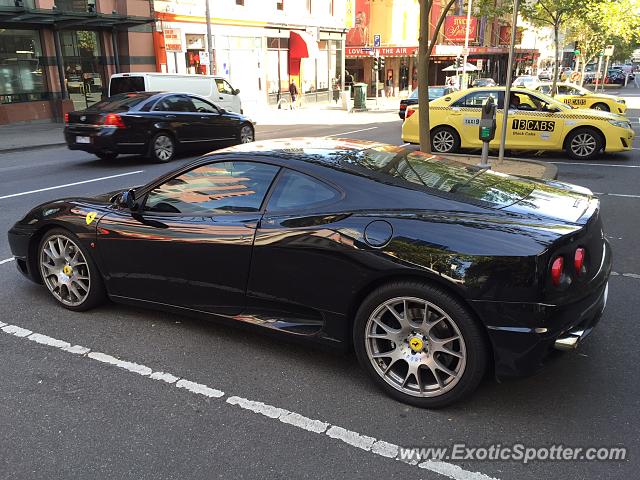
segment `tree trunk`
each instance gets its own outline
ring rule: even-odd
[[[555,70],[553,76],[551,95],[553,97],[555,97],[558,79],[559,77],[559,31],[560,25],[558,21],[554,25],[554,38],[555,56],[554,60]]]
[[[432,0],[420,0],[420,28],[418,54],[418,115],[419,113],[418,121],[420,149],[422,152],[431,153],[430,136],[429,107],[429,98],[428,81],[430,56],[429,41],[429,20],[432,4]],[[421,111],[426,114],[420,114]]]

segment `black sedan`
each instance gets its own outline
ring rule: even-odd
[[[418,105],[418,89],[416,88],[409,97],[400,101],[399,112],[399,117],[404,120],[407,107],[411,105]],[[429,86],[429,101],[431,101],[454,92],[454,88],[449,86]]]
[[[95,307],[106,299],[224,321],[324,345],[354,348],[361,365],[379,386],[398,400],[422,407],[439,407],[460,399],[473,391],[488,370],[500,378],[528,374],[537,370],[551,349],[572,349],[595,327],[605,307],[612,253],[603,233],[599,202],[589,190],[567,184],[511,177],[403,148],[353,140],[292,139],[235,147],[213,153],[138,188],[94,197],[57,200],[34,208],[9,231],[9,242],[19,270],[33,281],[43,283],[54,299],[66,308],[79,311]]]
[[[179,150],[209,150],[216,147],[253,142],[255,135],[253,124],[247,117],[221,109],[202,97],[189,94],[146,92],[117,94],[84,110],[71,112],[65,115],[65,139],[70,149],[87,151],[103,159],[113,159],[119,154],[142,154],[158,162],[169,162]]]

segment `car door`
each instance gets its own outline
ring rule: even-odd
[[[255,232],[261,217],[261,207],[265,196],[280,167],[262,163],[243,161],[221,161],[198,166],[182,172],[143,193],[139,210],[115,209],[103,217],[98,224],[97,246],[105,268],[104,273],[109,291],[113,295],[219,314],[238,314],[243,308]]]
[[[516,102],[510,101],[509,115],[507,133],[506,148],[519,150],[530,149],[544,150],[561,148],[564,121],[560,113],[549,111],[549,104],[543,99],[534,94],[518,91],[510,94],[518,98]]]
[[[169,124],[171,129],[180,143],[188,144],[201,141],[206,135],[206,123],[195,115],[195,107],[187,95],[169,95],[160,99],[153,107],[152,112],[164,121]]]
[[[201,98],[191,96],[191,99],[199,116],[201,121],[206,122],[206,140],[212,145],[218,142],[233,140],[237,138],[235,122],[228,116],[223,115],[221,111],[214,105]]]
[[[452,106],[450,117],[450,125],[454,127],[459,132],[461,139],[461,146],[464,148],[482,147],[482,143],[479,139],[479,126],[482,107],[490,96],[493,100],[497,108],[496,113],[497,132],[499,132],[502,119],[502,100],[504,93],[497,90],[481,90],[469,93],[455,102]],[[494,140],[491,145],[497,145],[500,140]]]
[[[214,102],[226,110],[237,113],[241,113],[238,99],[234,88],[225,80],[221,78],[216,78],[215,81],[218,93],[218,97],[217,102],[214,98]]]

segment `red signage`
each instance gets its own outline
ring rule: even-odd
[[[466,34],[467,24],[467,16],[447,16],[445,19],[445,25],[444,36],[446,41],[457,43],[464,43]],[[469,41],[475,41],[477,36],[477,29],[478,23],[476,17],[471,17],[469,32]]]
[[[499,32],[499,45],[510,45],[511,39],[511,26],[501,26]],[[522,43],[522,38],[524,29],[520,27],[517,27],[516,34],[516,39],[515,44],[517,45]]]
[[[365,46],[369,44],[370,7],[370,0],[355,0],[355,25],[348,30],[346,37],[346,46]]]
[[[386,47],[374,48],[352,47],[346,47],[346,57],[352,58],[374,56],[377,52],[378,56],[387,57],[406,57],[415,55],[418,49],[418,46],[408,46],[406,47]]]

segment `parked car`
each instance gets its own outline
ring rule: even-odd
[[[496,86],[497,84],[493,78],[477,78],[472,81],[471,87],[487,87]]]
[[[521,87],[530,89],[535,88],[539,82],[538,78],[534,76],[520,76],[515,79],[512,84],[513,87]]]
[[[243,114],[241,99],[239,95],[240,90],[233,88],[227,80],[221,77],[204,75],[194,75],[147,72],[113,74],[110,79],[108,95],[113,96],[121,93],[138,92],[176,92],[193,94],[204,97],[217,106],[223,108],[228,111]]]
[[[441,407],[470,395],[488,372],[499,378],[530,374],[538,369],[552,349],[574,349],[599,321],[606,306],[612,252],[603,231],[603,217],[597,197],[587,189],[559,182],[512,177],[401,147],[364,141],[308,138],[280,140],[236,147],[210,154],[136,189],[54,201],[34,208],[9,231],[9,244],[20,272],[46,288],[56,303],[72,311],[89,310],[109,298],[114,301],[226,322],[319,344],[353,349],[368,377],[395,399],[420,407]]]
[[[552,80],[552,72],[549,70],[545,69],[539,71],[537,76],[540,81],[548,81]]]
[[[405,112],[408,106],[418,104],[418,88],[416,88],[409,96],[407,99],[402,99],[400,102],[399,110],[398,114],[401,119],[405,119]],[[456,90],[451,86],[429,86],[429,102],[435,99],[449,94]]]
[[[600,93],[595,93],[587,89],[574,84],[558,82],[556,86],[556,95],[553,97],[562,102],[575,108],[588,108],[597,110],[608,111],[621,114],[625,114],[627,107],[625,100],[617,96]],[[547,95],[551,95],[552,89],[552,82],[546,82],[537,86],[535,90],[539,91]]]
[[[147,92],[117,94],[93,105],[84,110],[71,112],[65,115],[64,136],[69,149],[86,151],[104,159],[112,159],[121,154],[139,154],[147,156],[158,162],[169,162],[179,150],[204,150],[232,144],[253,142],[255,136],[254,127],[250,120],[242,115],[221,109],[202,97],[190,94]]]

